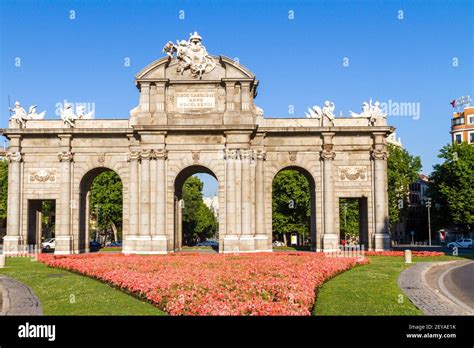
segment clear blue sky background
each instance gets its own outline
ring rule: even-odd
[[[404,145],[412,154],[421,156],[425,173],[430,173],[439,149],[450,141],[450,120],[453,110],[449,102],[456,97],[467,94],[473,95],[473,37],[472,24],[474,20],[472,1],[274,1],[40,1],[18,1],[2,0],[0,4],[0,111],[0,128],[8,126],[8,94],[12,103],[17,99],[26,107],[33,103],[38,104],[38,111],[47,110],[47,118],[55,118],[55,104],[64,100],[95,103],[96,118],[128,118],[129,110],[137,104],[138,94],[133,82],[134,75],[149,63],[162,56],[162,47],[168,40],[187,39],[192,31],[199,31],[209,53],[236,58],[253,72],[261,82],[256,102],[270,117],[302,117],[307,106],[321,104],[327,99],[335,101],[337,114],[360,110],[361,102],[371,98],[383,101],[420,102],[421,116],[417,121],[410,117],[389,117],[389,123],[396,127]],[[205,195],[215,193],[215,185],[206,184]],[[296,113],[288,115],[289,105],[294,105]],[[21,58],[21,67],[15,67],[15,57]],[[343,57],[349,58],[349,67],[343,67]],[[123,66],[126,56],[130,59],[131,67]],[[70,9],[75,11],[76,19],[69,19]],[[453,58],[458,58],[459,67],[452,67]],[[294,11],[294,20],[288,19],[289,11]],[[185,19],[179,19],[180,10],[184,11]],[[404,18],[398,19],[400,9]]]

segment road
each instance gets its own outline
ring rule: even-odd
[[[474,262],[470,262],[470,263],[456,267],[451,268],[444,273],[444,277],[439,280],[441,283],[441,280],[444,285],[445,289],[447,289],[450,294],[469,307],[474,311]],[[444,294],[445,290],[442,289]]]

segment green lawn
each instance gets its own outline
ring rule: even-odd
[[[41,263],[32,261],[28,258],[7,258],[6,267],[0,270],[0,274],[13,278],[31,287],[40,300],[43,308],[44,314],[49,315],[165,315],[162,311],[148,303],[144,302],[121,291],[95,280],[69,272],[48,267]]]
[[[413,305],[398,286],[397,281],[399,274],[411,265],[405,265],[403,257],[370,257],[371,264],[356,267],[341,274],[330,280],[322,286],[318,293],[313,315],[422,315],[422,312]],[[413,262],[430,262],[459,260],[459,257],[444,256],[440,257],[414,257]]]
[[[106,248],[102,248],[98,251],[101,252],[113,252],[122,251],[122,247],[104,247]]]

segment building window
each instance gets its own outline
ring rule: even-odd
[[[469,132],[469,142],[470,144],[474,144],[474,130],[473,132]]]
[[[474,124],[474,116],[469,116],[469,124]]]
[[[452,126],[463,125],[464,123],[464,117],[459,117],[452,119]]]
[[[419,195],[417,194],[412,194],[408,195],[410,196],[410,203],[415,204],[421,203],[420,202]]]
[[[462,142],[462,133],[458,133],[454,135],[455,137],[455,141],[457,144],[461,144]]]

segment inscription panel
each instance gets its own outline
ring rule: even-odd
[[[179,109],[193,110],[206,109],[210,109],[215,108],[215,92],[176,92],[176,107],[179,111]]]

